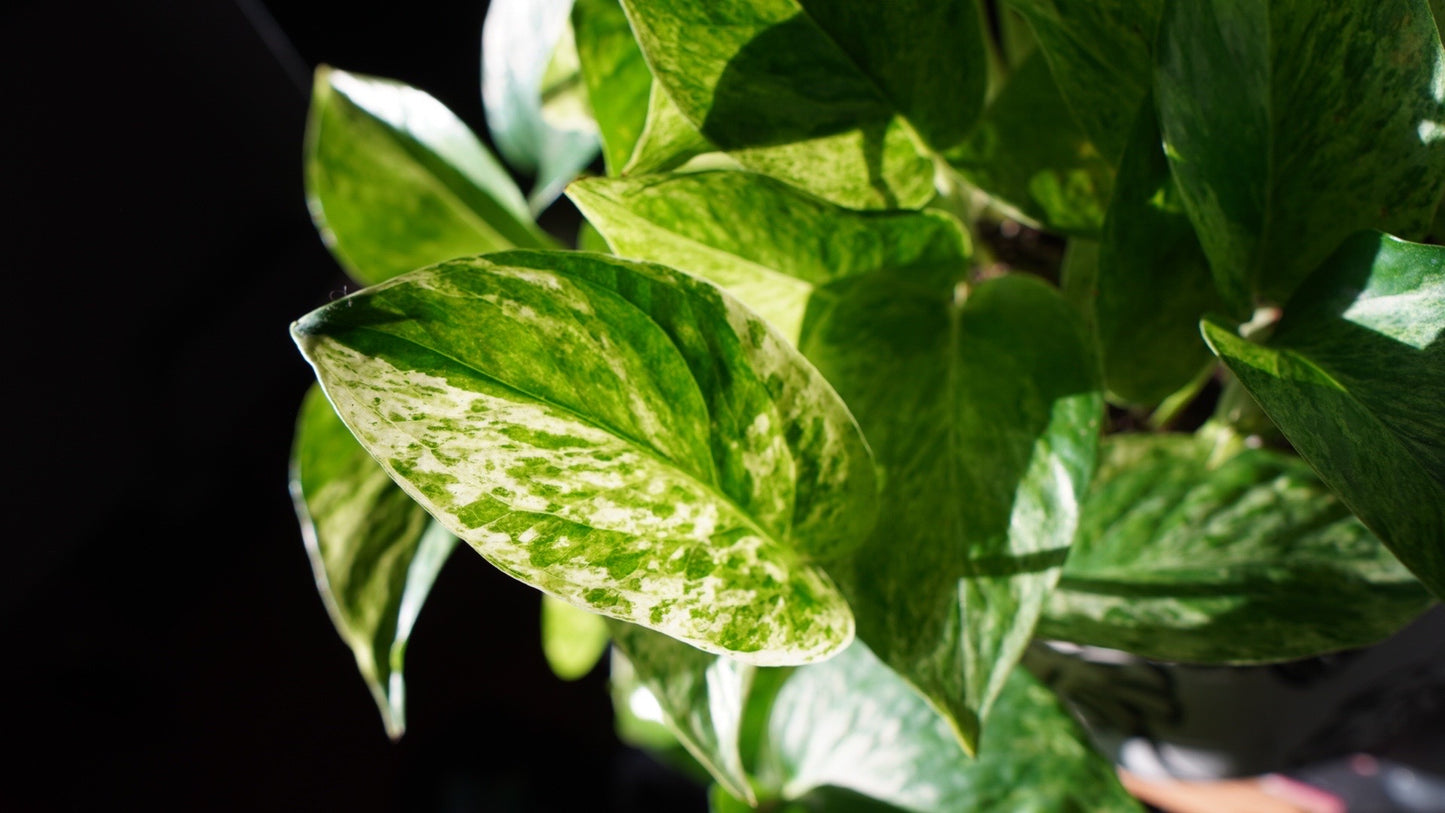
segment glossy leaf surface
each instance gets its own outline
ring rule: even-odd
[[[528,198],[531,212],[541,212],[559,195],[569,181],[590,164],[598,149],[598,136],[594,126],[559,126],[555,116],[550,122],[544,114],[544,85],[557,48],[570,33],[568,26],[573,0],[492,0],[488,5],[482,33],[482,93],[488,127],[499,151],[513,167],[536,178]]]
[[[853,212],[800,192],[779,181],[753,173],[720,171],[621,179],[589,179],[573,184],[567,193],[618,255],[663,263],[707,279],[731,292],[797,345],[809,308],[820,309],[815,297],[829,298],[819,290],[838,279],[882,268],[961,267],[968,253],[966,239],[955,219],[938,212]]]
[[[564,680],[577,680],[589,674],[605,653],[610,640],[605,619],[600,616],[542,593],[541,618],[542,650],[549,666],[556,675]]]
[[[1091,140],[1110,164],[1117,164],[1128,142],[1139,106],[1146,100],[1152,87],[1154,66],[1152,50],[1165,0],[1007,0],[1029,21],[1064,101]]]
[[[1043,60],[1037,53],[1020,66],[990,105],[966,141],[944,154],[950,164],[974,185],[1018,210],[1024,217],[1052,230],[1073,234],[1096,234],[1103,221],[1112,183],[1112,171],[1072,118]]]
[[[860,639],[919,689],[951,720],[967,748],[976,745],[981,721],[1023,649],[1066,556],[1093,461],[1103,409],[1085,334],[1072,310],[1055,290],[1035,278],[1011,275],[981,284],[960,303],[951,280],[883,273],[854,279],[802,347],[848,402],[878,456],[885,486],[883,510],[875,535],[851,557],[827,564],[855,611]]]
[[[293,335],[347,424],[398,482],[434,516],[500,569],[563,600],[759,664],[799,663],[827,656],[851,640],[854,624],[847,606],[827,577],[806,559],[844,554],[869,532],[877,512],[872,459],[851,416],[825,380],[764,322],[714,287],[667,268],[573,253],[513,252],[442,263],[332,303],[293,324]]]
[[[617,647],[630,665],[636,682],[650,692],[667,726],[693,757],[734,796],[751,801],[755,798],[743,766],[740,743],[745,704],[753,682],[755,667],[704,652],[668,637],[634,625],[612,622],[610,626]]]
[[[323,68],[317,70],[306,137],[306,176],[308,203],[322,238],[348,273],[363,284],[373,284],[441,259],[517,247],[542,247],[550,242],[532,223],[526,204],[510,177],[465,124],[431,95],[397,82]]]
[[[405,729],[404,654],[413,624],[434,579],[454,547],[457,539],[437,524],[395,484],[350,433],[317,386],[312,388],[302,406],[293,445],[291,490],[320,593],[340,635],[354,653],[359,668],[380,709],[386,729],[394,739]]]
[[[617,176],[630,158],[646,123],[652,78],[618,0],[576,0],[571,17],[582,76],[585,80],[590,104],[602,141],[604,161],[608,174]]]
[[[848,3],[837,0],[746,0],[723,4],[692,0],[623,0],[639,42],[657,78],[682,113],[708,139],[744,164],[852,208],[917,207],[932,197],[933,169],[929,151],[947,149],[963,138],[982,104],[987,67],[978,10],[973,0],[907,0],[885,4]]]
[[[1368,231],[1350,238],[1307,282],[1283,310],[1285,314],[1264,346],[1241,338],[1226,327],[1206,320],[1203,326],[1207,341],[1293,445],[1345,503],[1438,598],[1445,595],[1445,380],[1445,248],[1410,243]]]
[[[781,690],[774,705],[769,730],[774,771],[785,779],[781,794],[806,810],[895,810],[931,813],[938,811],[1137,811],[1141,809],[1119,785],[1111,766],[1090,747],[1084,735],[1051,693],[1021,669],[1014,671],[997,702],[977,758],[970,758],[960,749],[947,725],[919,695],[859,642],[834,659],[797,670]],[[833,803],[815,807],[809,803],[822,800]]]
[[[1182,204],[1162,149],[1153,105],[1145,104],[1139,114],[1133,139],[1124,154],[1101,236],[1093,299],[1107,389],[1120,400],[1145,405],[1156,404],[1188,383],[1213,359],[1197,328],[1205,313],[1224,313],[1225,306],[1215,289],[1209,265]]]
[[[1079,535],[1038,629],[1039,637],[1124,650],[1151,659],[1209,663],[1244,663],[1295,659],[1379,642],[1426,610],[1431,596],[1301,460],[1274,451],[1237,448],[1220,455],[1213,437],[1189,435],[1123,436],[1105,442],[1096,479],[1084,507]]]
[[[1409,238],[1424,235],[1445,185],[1445,94],[1437,78],[1445,73],[1445,57],[1426,0],[1178,0],[1166,4],[1159,41],[1156,95],[1167,154],[1219,288],[1233,307],[1252,310],[1255,296],[1279,304],[1352,232],[1372,227]]]

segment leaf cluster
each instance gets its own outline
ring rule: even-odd
[[[1429,243],[1445,188],[1445,50],[1428,0],[891,0],[495,0],[484,30],[484,105],[501,161],[449,111],[419,89],[328,68],[318,71],[305,144],[308,199],[322,238],[363,289],[297,320],[291,334],[319,380],[298,418],[291,484],[319,586],[394,736],[404,730],[403,650],[429,586],[458,540],[543,595],[544,648],[562,677],[585,675],[611,646],[613,688],[622,736],[676,754],[713,778],[715,810],[1137,810],[1050,690],[1016,665],[1034,637],[1120,649],[1152,659],[1218,664],[1273,662],[1366,645],[1388,636],[1445,594],[1445,248]],[[564,191],[586,220],[573,240],[545,234],[534,219]]]

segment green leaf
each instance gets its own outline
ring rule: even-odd
[[[625,15],[618,0],[576,0],[571,15],[582,76],[585,80],[592,112],[596,120],[603,146],[603,155],[608,174],[618,175],[631,156],[646,123],[652,82],[652,76],[634,39]]]
[[[470,130],[435,98],[404,84],[321,67],[316,73],[306,137],[306,179],[308,203],[322,238],[348,273],[363,284],[374,284],[418,267],[453,257],[515,247],[542,247],[551,243],[535,226],[513,181]]]
[[[637,175],[669,171],[678,168],[693,157],[717,150],[716,146],[710,143],[682,113],[658,81],[652,81],[645,123],[631,156],[621,172],[625,175]]]
[[[1031,24],[1063,99],[1093,143],[1110,164],[1116,166],[1128,145],[1139,106],[1148,98],[1153,82],[1153,48],[1165,0],[1008,0]]]
[[[1103,408],[1083,327],[1061,295],[1038,279],[1013,274],[978,285],[961,303],[951,283],[935,284],[902,273],[857,277],[801,346],[852,408],[879,460],[885,485],[883,509],[875,534],[853,555],[826,565],[854,608],[860,638],[944,712],[968,749],[976,744],[982,720],[1029,639],[1044,600],[1057,579],[1077,524],[1077,509],[1091,472]]]
[[[647,689],[657,703],[665,723],[690,754],[733,796],[755,803],[756,799],[743,766],[739,743],[745,707],[756,667],[713,655],[635,625],[612,622],[610,627],[617,647],[630,665],[638,685]]]
[[[1266,346],[1243,339],[1221,324],[1203,322],[1205,338],[1298,451],[1350,508],[1438,598],[1445,595],[1445,381],[1445,248],[1408,243],[1386,235],[1366,232],[1352,237],[1313,275],[1289,303]]]
[[[1445,57],[1426,0],[1176,0],[1166,5],[1159,41],[1156,97],[1168,157],[1222,295],[1236,308],[1251,311],[1256,297],[1280,304],[1351,232],[1372,227],[1410,238],[1424,235],[1445,186],[1445,100],[1436,78],[1445,72]]]
[[[810,307],[816,311],[820,289],[838,279],[882,268],[962,267],[968,253],[966,237],[954,219],[940,212],[854,212],[823,201],[760,174],[716,171],[622,179],[587,179],[571,185],[568,195],[618,255],[664,263],[704,278],[726,289],[766,319],[796,346]]]
[[[1112,170],[1070,116],[1042,58],[1037,54],[1026,60],[1009,79],[965,141],[944,154],[949,163],[971,183],[1017,210],[1024,218],[1053,230],[1070,234],[1095,234],[1102,224],[1112,185]]]
[[[1431,604],[1429,594],[1298,458],[1266,450],[1241,449],[1219,457],[1213,437],[1189,435],[1113,436],[1104,444],[1099,471],[1083,508],[1080,532],[1038,630],[1039,637],[1125,650],[1151,659],[1211,663],[1245,663],[1295,659],[1374,643],[1396,632]]]
[[[577,680],[589,674],[606,651],[610,640],[605,620],[596,614],[543,594],[541,609],[541,628],[543,652],[552,671],[563,680]]]
[[[1098,327],[1107,388],[1119,401],[1155,405],[1194,379],[1213,360],[1198,331],[1199,320],[1208,312],[1222,312],[1226,308],[1215,289],[1210,267],[1183,207],[1162,149],[1154,109],[1148,102],[1140,111],[1131,143],[1124,154],[1102,234],[1093,303]]]
[[[987,69],[978,8],[974,0],[899,0],[886,4],[848,3],[837,0],[746,0],[725,4],[694,0],[624,0],[636,36],[657,78],[682,113],[708,139],[749,167],[775,176],[842,205],[857,208],[918,207],[933,196],[933,170],[930,152],[949,148],[962,139],[981,108]]]
[[[544,90],[556,91],[557,79],[546,75],[555,53],[569,35],[569,17],[574,0],[492,0],[487,7],[482,36],[482,93],[489,130],[499,151],[513,167],[536,177],[528,203],[533,214],[544,210],[561,192],[567,183],[590,164],[598,149],[598,136],[594,126],[574,122],[571,127],[544,114]]]
[[[353,437],[317,386],[312,388],[302,404],[292,451],[291,491],[320,593],[339,634],[354,653],[359,668],[380,709],[386,729],[393,738],[400,737],[405,727],[404,653],[411,629],[434,579],[454,547],[457,540],[438,525],[396,485]]]
[[[859,641],[832,660],[798,669],[783,687],[775,703],[770,728],[772,752],[784,781],[783,797],[800,800],[806,810],[817,796],[846,801],[845,810],[878,810],[869,798],[914,813],[953,811],[1141,811],[1119,784],[1111,765],[1091,749],[1083,733],[1051,693],[1021,669],[1014,671],[998,700],[978,756],[972,760],[959,748],[950,730],[928,704]]]
[[[829,656],[852,638],[853,618],[834,585],[807,559],[847,553],[873,526],[878,504],[871,456],[850,414],[823,378],[759,318],[711,285],[666,268],[571,252],[514,252],[442,263],[339,300],[296,322],[291,331],[339,412],[374,457],[430,513],[500,569],[562,600],[672,635],[709,651],[764,665],[799,663]]]
[[[579,226],[576,242],[578,251],[608,254],[612,252],[605,240],[595,227],[584,219]]]

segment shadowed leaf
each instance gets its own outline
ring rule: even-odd
[[[1202,323],[1207,341],[1291,443],[1350,508],[1438,598],[1445,595],[1445,381],[1445,248],[1410,243],[1367,231],[1351,238],[1315,273],[1285,307],[1283,317],[1263,346],[1241,338],[1225,326],[1209,321]]]

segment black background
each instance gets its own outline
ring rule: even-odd
[[[347,282],[309,225],[301,183],[301,146],[311,69],[318,63],[400,79],[429,91],[484,134],[479,88],[480,33],[486,2],[339,0],[208,0],[130,0],[124,3],[10,3],[0,13],[4,97],[5,285],[7,515],[11,516],[0,597],[6,648],[0,668],[6,752],[0,776],[0,810],[103,810],[130,803],[163,810],[686,810],[701,807],[701,791],[614,740],[603,669],[572,685],[550,675],[538,647],[537,594],[461,549],[441,575],[408,650],[409,732],[398,745],[388,742],[370,697],[316,594],[285,486],[293,416],[312,375],[287,337],[288,322],[343,292]],[[545,224],[558,231],[572,227],[565,211]]]

